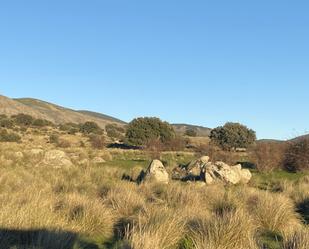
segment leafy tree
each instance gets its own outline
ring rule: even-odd
[[[247,148],[255,142],[256,138],[256,132],[241,124],[228,122],[223,127],[221,126],[216,128],[211,131],[210,137],[213,143],[225,150],[229,150],[239,148]]]
[[[126,134],[126,138],[127,142],[131,145],[138,146],[143,146],[147,145],[151,141],[158,140],[162,143],[165,143],[175,137],[175,133],[173,127],[169,123],[161,121],[159,118],[151,117],[146,117],[142,118],[137,118],[130,122],[128,126]]]
[[[34,119],[31,115],[25,114],[21,114],[23,113],[19,114],[12,116],[12,117],[17,125],[25,126],[29,126],[33,124]]]
[[[100,135],[103,134],[103,130],[99,127],[97,123],[91,121],[87,121],[89,122],[86,122],[80,126],[80,131],[84,134],[96,134]]]
[[[120,127],[114,124],[107,124],[105,128],[105,129],[107,133],[108,137],[116,139],[123,139],[124,133],[125,133],[125,129],[122,127]]]
[[[185,133],[186,136],[195,137],[197,136],[197,134],[196,130],[189,128],[188,128]]]

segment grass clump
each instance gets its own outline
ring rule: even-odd
[[[12,132],[8,132],[7,130],[3,129],[1,130],[0,131],[0,142],[19,142],[21,141],[21,137],[16,133]]]

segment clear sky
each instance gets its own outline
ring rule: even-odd
[[[256,130],[259,138],[275,138],[286,139],[309,131],[309,0],[220,0],[216,1],[204,0],[189,1],[175,0],[49,0],[11,0],[0,2],[0,94],[12,97],[34,97],[77,109],[87,109],[104,113],[128,121],[137,116],[156,116],[173,123],[189,123],[213,127],[223,124],[227,121],[241,122]]]

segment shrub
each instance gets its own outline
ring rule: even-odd
[[[186,136],[195,137],[197,136],[197,131],[193,129],[190,129],[190,128],[186,130],[185,134]]]
[[[239,153],[231,151],[227,151],[223,150],[219,147],[212,144],[207,144],[209,145],[204,144],[200,144],[196,149],[196,152],[201,156],[208,155],[212,161],[222,161],[230,165],[232,165],[236,164],[241,161],[243,161],[242,159],[242,155]]]
[[[301,171],[308,171],[309,169],[309,138],[304,138],[292,143],[289,146],[286,153],[285,168],[290,171],[294,172]]]
[[[138,146],[145,146],[150,141],[158,139],[163,143],[165,143],[175,137],[175,133],[172,126],[166,122],[161,121],[159,118],[144,117],[146,118],[138,118],[131,121],[127,128],[126,137],[127,142],[131,145]]]
[[[49,137],[49,142],[53,144],[58,144],[59,140],[59,135],[57,134],[51,134]]]
[[[172,138],[169,140],[164,144],[164,148],[165,150],[174,151],[183,151],[186,147],[188,143],[188,140],[180,136],[174,136],[176,137]]]
[[[109,124],[107,125],[106,125],[105,129],[107,133],[107,134],[110,138],[119,139],[123,139],[124,137],[125,129],[122,127],[120,127],[114,124]]]
[[[225,150],[229,150],[239,148],[247,148],[254,143],[256,139],[256,135],[254,131],[241,124],[237,123],[227,123],[222,127],[218,127],[216,128],[211,131],[210,137],[213,143],[219,146],[223,149]]]
[[[61,124],[59,127],[60,130],[63,131],[68,132],[66,133],[71,134],[73,135],[79,131],[80,129],[80,125],[73,123],[64,123],[66,124]]]
[[[259,142],[253,149],[250,156],[251,157],[251,161],[255,164],[257,169],[261,172],[269,172],[278,169],[282,168],[284,164],[286,148],[286,144],[284,143],[270,142]]]
[[[98,149],[103,149],[105,146],[105,140],[103,136],[99,135],[91,135],[89,138],[91,144],[93,148]]]
[[[34,119],[31,115],[25,114],[21,114],[23,113],[19,114],[12,116],[12,117],[17,125],[25,126],[29,126],[33,124]]]
[[[2,118],[4,119],[0,119],[0,127],[2,128],[6,128],[10,129],[14,127],[14,123],[12,119],[6,118]]]
[[[21,138],[17,133],[11,132],[10,133],[3,129],[4,130],[0,130],[0,142],[20,142]]]
[[[103,130],[101,129],[97,123],[91,121],[87,121],[89,122],[86,122],[80,126],[80,131],[84,134],[96,134],[100,135],[103,134]]]
[[[53,124],[53,123],[47,120],[43,119],[35,119],[32,123],[33,126],[39,127],[52,126]]]

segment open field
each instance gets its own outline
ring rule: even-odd
[[[295,174],[279,171],[268,174],[253,172],[253,178],[248,185],[225,186],[221,184],[205,186],[193,182],[189,183],[174,181],[168,185],[152,184],[139,185],[122,179],[124,174],[135,177],[140,170],[147,167],[151,160],[148,154],[142,151],[112,149],[96,150],[89,148],[70,147],[62,150],[66,152],[73,164],[69,166],[60,168],[40,163],[43,151],[53,149],[53,145],[45,146],[42,151],[38,150],[41,139],[36,139],[37,146],[26,141],[22,144],[8,143],[1,143],[0,148],[1,155],[0,182],[0,220],[1,224],[0,239],[1,248],[48,248],[52,249],[123,248],[145,249],[149,248],[168,249],[178,248],[187,249],[231,249],[235,248],[304,249],[308,248],[308,228],[309,176],[304,173]],[[165,152],[161,156],[169,172],[175,165],[188,163],[197,156],[188,152]],[[101,157],[105,161],[97,164],[91,159]]]

